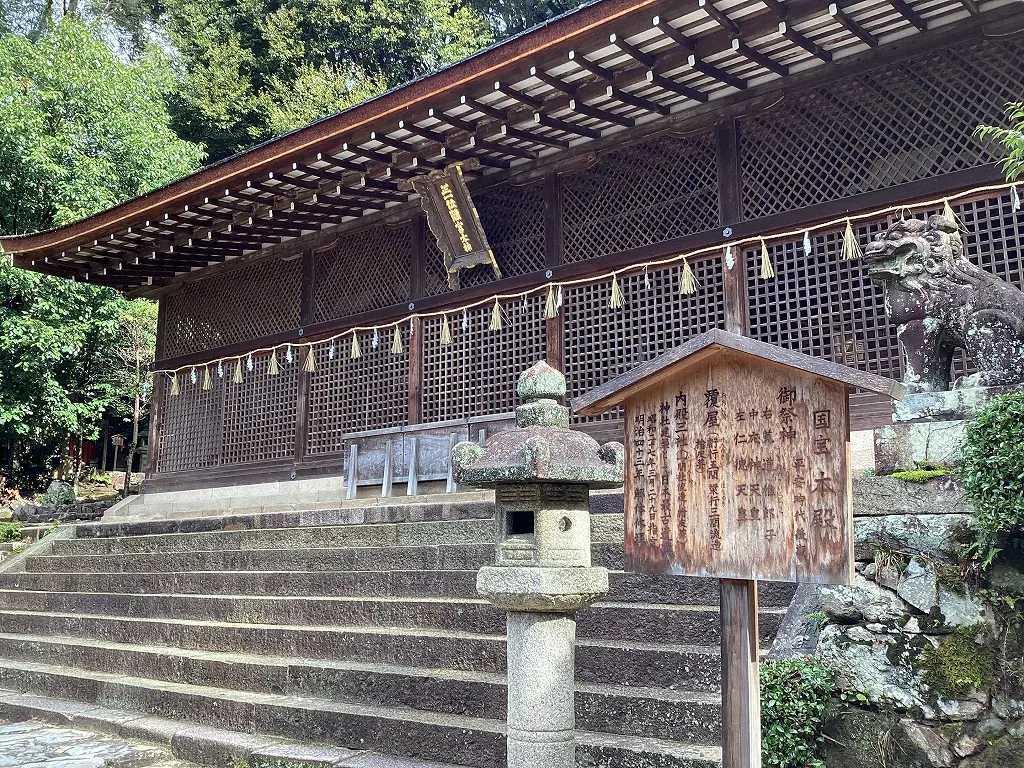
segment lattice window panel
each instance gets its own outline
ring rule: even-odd
[[[398,226],[381,224],[345,234],[331,247],[315,254],[314,316],[317,323],[380,308],[408,302],[411,292],[412,233],[410,224],[406,222]]]
[[[267,373],[270,355],[253,356],[253,371],[247,371],[247,363],[243,359],[243,381],[240,385],[233,382],[234,362],[224,365],[224,384],[223,433],[221,463],[227,465],[294,458],[295,454],[297,406],[299,395],[299,373],[306,350],[300,349],[293,356],[293,362],[289,364],[284,354],[278,354],[279,374],[271,376]]]
[[[570,397],[575,397],[609,380],[711,328],[724,327],[724,310],[721,259],[711,258],[692,263],[692,268],[701,286],[695,294],[685,295],[679,291],[681,268],[676,266],[619,278],[625,302],[624,309],[613,309],[608,306],[611,289],[610,281],[565,289],[564,294],[565,332],[565,370]],[[621,408],[616,408],[596,418],[584,418],[579,421],[621,419]]]
[[[525,274],[543,269],[545,265],[545,228],[543,182],[519,188],[506,184],[482,194],[474,196],[481,222],[504,278]],[[425,292],[428,297],[449,291],[442,254],[432,233],[428,229],[426,236],[428,240],[425,269]],[[495,281],[492,268],[488,265],[461,271],[460,283],[463,288]]]
[[[1024,97],[1024,43],[1017,41],[985,41],[965,44],[852,77],[788,98],[778,109],[742,120],[740,130],[744,216],[750,219],[929,177],[979,166],[999,158],[998,147],[980,142],[973,134],[980,123],[1002,123],[1005,104]]]
[[[372,347],[373,333],[359,333],[362,358],[351,358],[351,334],[335,342],[333,360],[329,345],[319,345],[316,354],[316,371],[310,375],[307,455],[321,455],[346,451],[344,435],[351,432],[404,426],[408,423],[409,329],[404,323],[400,328],[404,352],[395,355],[392,350],[394,326],[379,330],[377,348]]]
[[[565,176],[563,183],[563,220],[565,261],[576,262],[719,227],[720,223],[715,139],[712,132],[692,137],[666,136],[605,154],[594,167]]]
[[[220,460],[223,401],[223,380],[213,377],[211,390],[202,390],[202,368],[197,368],[197,383],[192,383],[188,371],[178,375],[180,395],[170,396],[171,386],[169,381],[162,387],[161,420],[156,473],[164,473],[202,469],[217,466]]]
[[[747,252],[751,335],[761,340],[815,356],[823,357],[896,379],[903,378],[895,326],[886,319],[882,287],[871,284],[863,261],[841,261],[842,231],[812,237],[814,255],[806,257],[801,240],[768,246],[777,276],[769,281],[759,279],[759,249]],[[1021,287],[1024,278],[1024,216],[1012,212],[1009,194],[953,207],[966,225],[965,254],[987,270]],[[890,218],[854,227],[863,248],[876,233],[888,228]],[[954,361],[954,375],[961,376],[973,370],[960,352]],[[919,219],[939,210],[913,214]]]
[[[895,328],[886,319],[882,289],[871,284],[862,260],[841,261],[843,231],[812,236],[812,255],[806,256],[801,239],[768,245],[768,251],[776,272],[776,278],[765,280],[760,279],[760,248],[746,252],[751,336],[765,342],[860,368],[884,376],[900,379],[901,375]],[[886,220],[854,227],[862,246],[889,224]]]
[[[219,274],[188,284],[179,292],[161,299],[165,306],[165,315],[162,356],[170,358],[258,338],[298,327],[300,323],[300,295],[301,267],[300,260],[267,259],[232,271]]]
[[[539,360],[546,359],[546,322],[543,316],[546,294],[502,303],[503,329],[490,331],[493,304],[449,316],[448,320],[453,340],[452,344],[440,345],[442,319],[424,319],[423,402],[423,419],[427,423],[451,419],[509,412],[517,405],[516,382],[520,374]]]

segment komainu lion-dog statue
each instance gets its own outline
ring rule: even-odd
[[[890,320],[898,325],[897,333],[905,364],[904,382],[912,393],[950,390],[951,362],[955,349],[962,348],[978,373],[962,381],[961,386],[1006,386],[1024,383],[1024,292],[973,264],[964,254],[964,245],[956,221],[945,215],[934,215],[926,220],[910,219],[898,221],[868,245],[865,254],[869,277],[884,287],[886,312]]]

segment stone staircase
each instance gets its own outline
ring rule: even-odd
[[[298,762],[294,765],[358,765],[403,768],[429,765],[504,768],[504,614],[475,596],[475,571],[493,559],[493,503],[450,501],[317,511],[81,525],[61,538],[48,537],[0,573],[0,717],[65,712],[69,702],[94,708],[80,721],[95,726],[148,722],[174,746],[166,724],[175,720],[237,735],[238,749],[216,752],[217,756],[246,754],[246,733],[336,747],[330,762]],[[621,513],[593,515],[595,563],[613,569],[609,597],[580,614],[577,659],[578,765],[623,768],[711,768],[721,763],[718,584],[707,580],[622,573]],[[793,594],[792,585],[764,584],[762,589],[761,640],[770,643]]]

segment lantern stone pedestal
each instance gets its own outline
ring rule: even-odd
[[[591,565],[589,503],[589,489],[622,486],[624,450],[618,442],[600,446],[587,435],[569,429],[569,410],[557,402],[566,395],[564,376],[541,361],[520,376],[517,392],[524,403],[516,409],[517,428],[494,435],[483,447],[471,442],[457,445],[452,455],[456,479],[460,485],[495,488],[497,532],[496,565],[482,568],[477,577],[477,592],[507,612],[508,715],[507,720],[507,763],[510,768],[575,768],[575,691],[574,676],[576,612],[608,593],[608,571]]]

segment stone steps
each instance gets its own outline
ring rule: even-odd
[[[0,572],[0,589],[137,594],[217,595],[304,596],[319,595],[377,597],[476,597],[476,570],[458,570],[345,571],[337,572],[309,571],[230,571],[106,573],[42,572]],[[710,579],[668,576],[653,576],[617,571],[610,573],[610,592],[607,599],[612,602],[666,603],[680,605],[715,605],[720,597],[717,582]],[[793,585],[772,582],[759,584],[759,602],[762,607],[787,607],[792,597]]]
[[[161,681],[100,672],[68,669],[50,664],[6,660],[0,667],[0,689],[21,690],[165,717],[189,719],[217,728],[326,743],[350,749],[384,750],[390,754],[484,768],[504,768],[504,724],[499,720],[426,711],[340,702],[336,700],[252,692]],[[594,765],[658,767],[666,750],[672,750],[675,768],[713,768],[721,758],[718,748],[641,737],[578,731],[578,756]]]
[[[143,646],[162,645],[186,649],[231,652],[254,652],[268,655],[369,662],[466,671],[503,672],[505,661],[504,636],[413,628],[287,626],[172,619],[148,619],[118,616],[1,610],[0,625],[5,633],[87,638],[93,640]],[[581,639],[577,651],[577,675],[580,682],[674,688],[713,690],[719,685],[719,654],[714,646]]]
[[[140,646],[69,638],[0,634],[0,664],[16,669],[20,662],[47,663],[59,659],[62,666],[93,671],[128,669],[148,679],[277,694],[323,698],[355,704],[400,707],[501,720],[505,717],[506,697],[504,674],[488,672],[465,672],[381,664],[306,659]],[[715,693],[643,687],[581,684],[577,692],[577,726],[582,730],[644,736],[708,745],[720,743],[720,697]],[[0,688],[13,686],[0,680]]]
[[[492,519],[447,521],[361,524],[259,529],[225,530],[197,533],[166,533],[154,535],[137,535],[119,538],[68,539],[54,542],[52,554],[59,556],[92,555],[129,555],[154,552],[173,553],[217,552],[227,550],[253,550],[312,549],[358,547],[393,547],[432,546],[446,542],[474,543],[491,546],[495,538],[495,523]]]
[[[505,613],[482,599],[442,598],[274,597],[149,594],[118,594],[0,590],[0,605],[11,611],[93,616],[130,616],[137,619],[166,619],[211,621],[257,625],[331,627],[358,629],[380,627],[403,629],[428,629],[502,636],[505,626]],[[669,605],[600,602],[579,614],[578,637],[614,637],[633,642],[694,644],[719,641],[720,629],[718,609],[707,606]],[[761,631],[766,641],[773,637],[784,613],[781,608],[765,608],[760,615]]]
[[[476,596],[476,570],[494,560],[493,504],[473,502],[406,504],[267,512],[259,515],[83,525],[41,543],[14,567],[0,572],[0,688],[27,697],[52,697],[146,719],[166,717],[211,727],[250,746],[260,739],[289,739],[398,756],[387,768],[435,765],[504,768],[505,615]],[[721,727],[718,585],[713,580],[623,573],[622,514],[591,516],[594,563],[611,569],[609,596],[578,614],[577,678],[578,764],[581,768],[718,768]],[[791,599],[793,585],[765,584],[760,594],[762,642],[771,641]],[[0,717],[7,695],[0,689]]]

